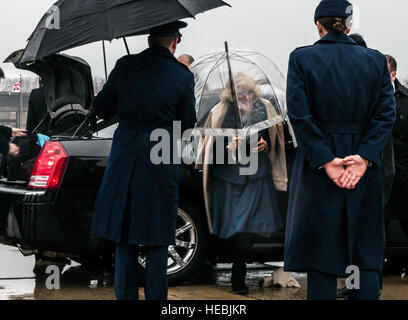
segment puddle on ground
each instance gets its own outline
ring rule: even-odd
[[[0,245],[0,300],[18,300],[22,299],[33,300],[114,300],[113,279],[113,270],[108,270],[100,266],[94,266],[82,265],[73,260],[68,260],[56,262],[36,260],[33,255],[25,257],[16,248]],[[281,263],[270,263],[266,264],[248,264],[246,282],[250,290],[248,298],[263,300],[291,300],[306,299],[306,275],[302,273],[291,273],[300,284],[302,288],[277,288],[273,287],[263,288],[261,282],[264,278],[270,277],[273,272],[283,265]],[[180,286],[169,288],[172,293],[192,291],[195,299],[200,299],[202,292],[218,288],[230,294],[231,264],[206,264],[193,280]],[[388,274],[384,279],[383,299],[408,299],[408,279],[404,274],[401,278],[401,273]],[[46,280],[51,275],[45,271],[51,264],[60,274],[60,290],[51,290],[46,287]],[[340,287],[344,285],[344,278],[338,282]]]
[[[58,290],[60,298],[73,299],[77,296],[83,298],[87,296],[86,291],[103,287],[108,287],[111,291],[113,282],[113,275],[97,266],[86,267],[72,260],[68,259],[57,262],[36,260],[34,255],[24,257],[17,248],[0,245],[0,300],[39,299],[46,298],[56,293],[56,290],[50,290],[46,285],[48,277],[56,273],[60,274],[58,286],[62,289]],[[54,287],[58,284],[53,281],[49,281]],[[46,271],[48,266],[55,266],[50,270]],[[74,291],[78,291],[78,295]]]

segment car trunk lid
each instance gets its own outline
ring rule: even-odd
[[[44,119],[48,119],[48,130],[42,133],[51,136],[71,136],[85,119],[91,107],[94,95],[92,78],[90,66],[82,59],[62,54],[56,54],[31,63],[23,64],[19,62],[24,50],[18,50],[10,55],[5,61],[13,63],[17,68],[33,72],[42,78],[45,91],[48,114]],[[37,134],[29,134],[28,137],[16,137],[13,142],[20,146],[20,156],[15,158],[5,155],[1,162],[1,179],[18,183],[22,181],[28,182],[37,157],[40,153],[41,149],[37,144]]]
[[[10,55],[5,61],[13,63],[16,68],[33,72],[41,77],[43,83],[45,88],[46,101],[48,112],[55,114],[62,108],[68,105],[80,107],[86,110],[90,109],[94,97],[93,84],[90,66],[86,61],[80,58],[61,54],[55,54],[37,61],[30,63],[19,63],[24,50],[18,50]]]

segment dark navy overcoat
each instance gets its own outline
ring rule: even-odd
[[[382,150],[391,132],[395,117],[395,103],[392,86],[385,56],[377,51],[358,46],[345,34],[329,33],[313,45],[295,50],[290,57],[287,84],[287,101],[289,116],[299,143],[291,178],[285,241],[285,269],[292,271],[305,271],[312,270],[344,276],[347,265],[356,265],[362,270],[381,270],[384,244],[384,206],[383,183],[381,168]],[[339,189],[327,176],[321,166],[337,157],[341,158],[357,154],[373,163],[369,168],[354,190]]]
[[[90,233],[117,243],[122,239],[124,229],[129,243],[135,244],[163,246],[175,244],[175,233],[178,208],[178,164],[153,164],[150,158],[151,148],[159,142],[151,140],[151,132],[155,129],[162,128],[169,131],[171,147],[173,142],[171,131],[174,121],[181,121],[182,129],[192,128],[196,121],[194,87],[194,77],[187,67],[179,63],[166,47],[153,46],[139,54],[123,57],[118,61],[107,82],[94,101],[95,112],[100,118],[107,119],[117,114],[119,118],[119,125],[113,137],[112,148],[96,203]]]

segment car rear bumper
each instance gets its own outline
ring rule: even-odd
[[[103,249],[103,241],[93,236],[88,233],[88,225],[89,217],[85,222],[81,219],[83,214],[80,205],[73,207],[65,203],[58,200],[54,193],[47,191],[34,191],[25,189],[20,187],[4,185],[0,184],[0,243],[32,249],[85,255],[88,256],[95,256],[100,255]],[[59,192],[58,198],[64,198],[64,192]],[[68,194],[72,202],[76,202],[71,198],[73,194]]]
[[[25,235],[30,232],[24,232],[24,226],[29,225],[26,221],[31,215],[26,213],[28,212],[25,203],[38,202],[44,197],[46,191],[37,191],[33,192],[23,188],[15,186],[4,185],[0,185],[0,241],[4,244],[18,244],[23,245]]]

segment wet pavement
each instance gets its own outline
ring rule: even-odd
[[[113,274],[97,266],[85,266],[71,260],[57,262],[45,261],[36,261],[34,255],[25,257],[16,248],[0,245],[0,300],[19,300],[23,299],[34,300],[114,300],[113,281]],[[169,288],[169,300],[300,300],[306,297],[306,275],[296,273],[292,274],[300,284],[301,288],[290,288],[262,287],[261,283],[264,278],[270,276],[282,263],[269,263],[267,264],[253,264],[249,265],[246,282],[249,287],[249,294],[245,296],[233,294],[230,286],[231,264],[207,265],[195,278],[192,282]],[[408,278],[398,272],[385,275],[384,280],[384,288],[382,294],[382,300],[408,300]],[[60,273],[60,289],[47,289],[46,282],[48,275],[46,271],[49,265],[56,265]],[[142,288],[140,294],[141,299],[145,299]],[[343,286],[344,280],[339,280],[339,286]]]

